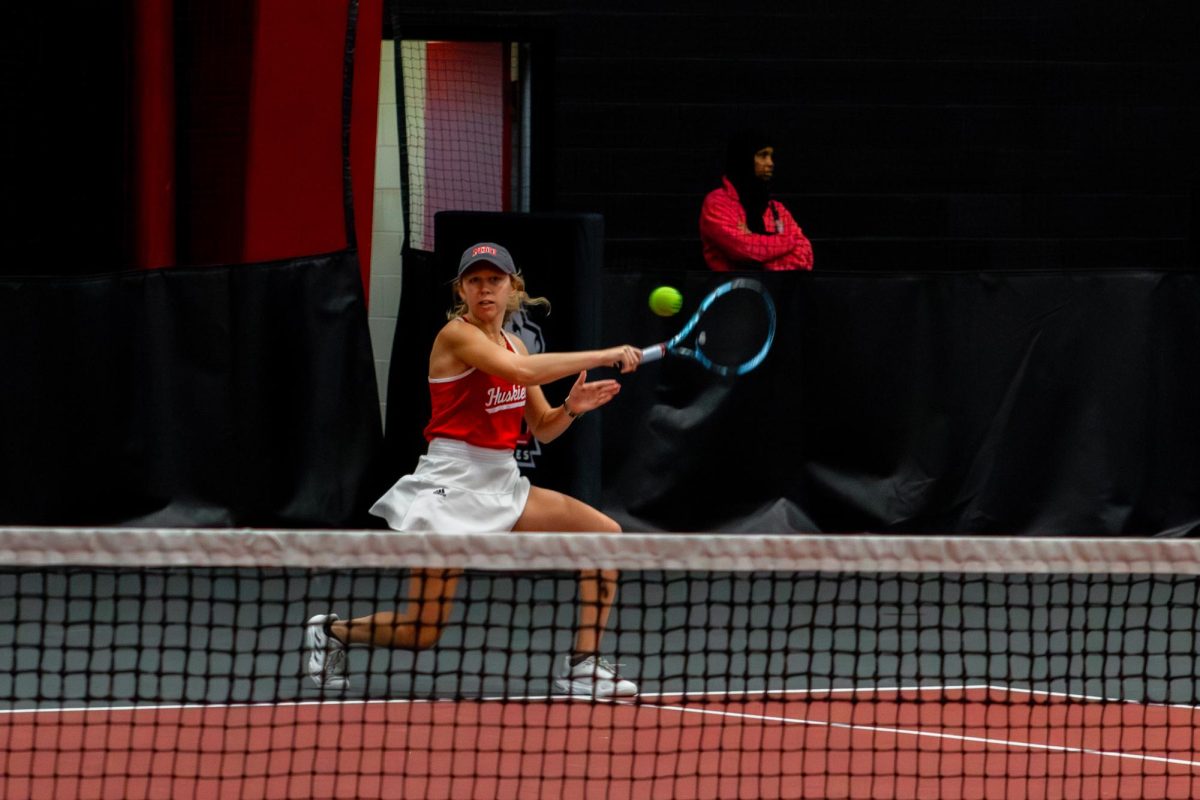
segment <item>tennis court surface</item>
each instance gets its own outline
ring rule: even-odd
[[[107,798],[531,797],[682,798],[1184,798],[1200,796],[1200,622],[1197,618],[1200,546],[1189,540],[824,536],[522,535],[430,536],[357,531],[80,530],[0,528],[0,797]],[[320,691],[305,674],[302,628],[310,615],[332,611],[349,618],[402,604],[406,566],[466,568],[450,626],[428,652],[351,649],[348,690]],[[586,568],[620,568],[622,584],[603,650],[642,690],[637,698],[603,702],[553,693],[553,660],[570,649],[577,611],[574,572]]]

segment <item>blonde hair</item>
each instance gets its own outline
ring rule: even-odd
[[[527,306],[544,307],[549,314],[550,302],[546,297],[532,297],[526,291],[526,287],[523,276],[519,273],[509,275],[513,291],[509,296],[504,315],[504,323],[508,322],[513,315]],[[460,293],[461,287],[461,278],[457,278],[451,283],[452,295],[456,304],[447,312],[447,319],[451,320],[466,315],[469,306],[461,299]]]

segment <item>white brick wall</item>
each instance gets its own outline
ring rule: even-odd
[[[379,390],[381,419],[386,420],[387,380],[394,332],[401,294],[402,273],[400,251],[403,228],[401,206],[393,41],[385,40],[382,44],[372,242],[370,277],[369,325]]]

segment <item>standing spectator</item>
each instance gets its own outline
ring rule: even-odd
[[[721,187],[709,192],[703,204],[699,226],[705,260],[713,271],[760,269],[772,271],[812,270],[813,260],[811,244],[782,203],[771,198],[771,184],[774,174],[774,154],[773,139],[761,131],[747,131],[732,137],[727,147],[725,171]]]

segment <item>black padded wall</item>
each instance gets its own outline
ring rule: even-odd
[[[1200,405],[1200,356],[1193,344],[1200,335],[1200,276],[1193,272],[1076,271],[941,273],[764,275],[780,315],[774,346],[763,366],[735,380],[718,378],[687,359],[669,357],[629,375],[618,401],[605,411],[605,502],[602,507],[629,530],[849,532],[1196,536],[1200,531],[1200,429],[1194,409]],[[685,315],[723,278],[703,269],[681,274],[606,275],[604,331],[651,342],[672,333],[679,322],[639,312],[651,287],[667,280],[683,289]]]
[[[350,252],[270,263],[24,279],[0,279],[0,418],[4,425],[0,445],[0,520],[5,524],[173,526],[346,527],[364,524],[373,488],[369,482],[381,440],[378,401],[357,260]]]

